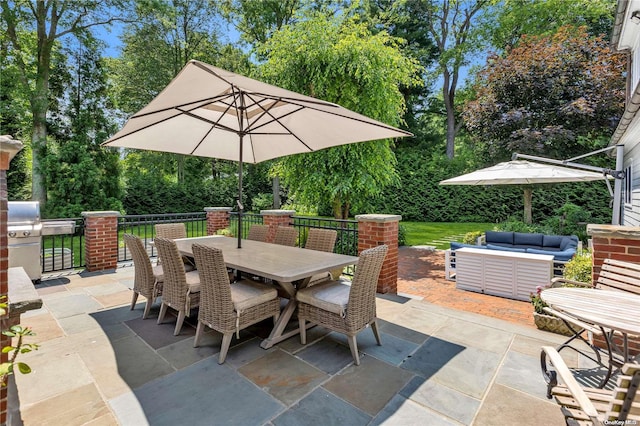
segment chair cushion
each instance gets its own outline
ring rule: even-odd
[[[497,243],[504,244],[514,244],[514,232],[487,231],[485,233],[485,239],[487,244],[493,244]]]
[[[532,246],[543,247],[543,234],[537,233],[524,233],[514,232],[514,245],[519,246]]]
[[[296,296],[299,303],[305,303],[330,312],[338,314],[344,317],[349,299],[350,286],[337,281],[327,281],[298,291]]]
[[[164,280],[163,274],[164,274],[163,270],[162,265],[152,266],[153,274],[157,282],[163,282]]]
[[[571,249],[571,248],[576,249],[578,245],[578,240],[577,236],[564,236],[560,245],[560,250],[564,250]]]
[[[505,246],[491,244],[487,244],[487,248],[489,249],[496,250],[514,252],[525,253],[526,249],[522,248],[507,247]]]
[[[192,272],[188,272],[185,274],[186,280],[186,282],[189,287],[190,294],[191,293],[196,293],[200,292],[201,287],[200,283],[200,279],[198,271],[190,271]]]
[[[576,251],[575,249],[569,249],[562,251],[552,251],[540,250],[531,248],[527,249],[527,253],[536,254],[541,254],[552,255],[554,256],[554,260],[559,261],[567,261],[571,259],[575,255]]]
[[[464,247],[479,249],[483,249],[487,247],[485,246],[468,244],[456,242],[450,242],[450,247],[452,251],[454,251],[460,248],[466,248]]]
[[[277,297],[277,291],[274,287],[251,280],[247,279],[244,279],[231,284],[231,297],[236,311],[240,312],[244,310],[272,300]]]
[[[563,238],[562,236],[554,235],[544,235],[543,238],[543,242],[542,246],[546,248],[550,247],[560,249],[560,246]]]

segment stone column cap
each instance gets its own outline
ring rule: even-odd
[[[260,213],[261,215],[280,216],[290,216],[295,214],[295,210],[288,210],[274,209],[272,210],[261,210]]]
[[[116,211],[92,211],[88,212],[83,212],[80,214],[84,217],[117,217],[121,216],[120,212]]]
[[[619,225],[595,224],[587,224],[587,234],[596,237],[610,237],[615,238],[636,239],[640,239],[640,227],[635,227]]]
[[[402,220],[402,215],[380,214],[363,214],[361,215],[355,215],[355,219],[360,222],[398,222]]]
[[[228,212],[232,211],[233,208],[231,207],[205,207],[204,210],[206,212],[217,212],[219,211]]]
[[[22,142],[18,140],[13,139],[12,135],[0,135],[0,153],[8,153],[8,162],[10,162],[13,158],[24,146]],[[8,163],[5,165],[3,165],[4,169],[8,169]]]

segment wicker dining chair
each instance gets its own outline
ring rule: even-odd
[[[266,242],[270,226],[266,225],[255,224],[250,227],[249,232],[247,238],[249,240],[257,241]]]
[[[328,252],[333,252],[335,245],[337,237],[337,230],[314,228],[310,228],[308,231],[306,243],[304,248],[314,250]]]
[[[298,234],[298,232],[294,227],[277,226],[276,231],[273,243],[286,246],[295,246]]]
[[[141,239],[137,236],[130,234],[124,234],[124,241],[133,259],[135,272],[134,280],[133,295],[131,305],[131,310],[133,310],[140,294],[146,298],[146,304],[144,309],[142,318],[146,319],[155,300],[158,296],[162,294],[163,273],[163,269],[161,265],[153,266],[145,249]]]
[[[319,251],[330,252],[334,251],[335,244],[337,237],[337,230],[314,228],[310,228],[308,231],[307,238],[304,248]],[[318,283],[326,281],[333,278],[338,279],[343,269],[344,268],[338,268],[329,272],[314,275],[310,280],[309,285],[314,285]]]
[[[174,335],[178,335],[182,327],[185,317],[190,315],[191,308],[198,307],[200,296],[200,283],[199,276],[197,271],[186,272],[185,267],[175,242],[170,239],[160,237],[155,239],[155,243],[162,261],[164,277],[162,302],[157,324],[161,324],[164,319],[168,306],[174,309],[178,312],[178,316],[174,332]]]
[[[234,332],[238,334],[240,330],[268,318],[273,317],[275,323],[278,319],[280,312],[279,298],[274,287],[246,279],[230,284],[222,252],[217,248],[194,244],[193,251],[201,283],[201,296],[196,333],[194,341],[194,347],[198,347],[205,325],[223,334],[218,363],[222,364],[225,360]]]
[[[363,251],[360,255],[353,280],[350,286],[339,281],[329,281],[299,290],[296,296],[298,303],[298,315],[301,343],[306,345],[306,321],[317,324],[334,331],[347,335],[350,349],[356,365],[360,364],[357,346],[356,335],[370,324],[378,345],[382,345],[377,325],[376,306],[376,288],[382,265],[388,250],[386,244]]]
[[[154,225],[156,237],[171,239],[187,238],[186,228],[184,223],[166,223],[162,224],[156,224]]]
[[[186,228],[184,223],[168,223],[164,224],[155,224],[154,228],[156,237],[165,238],[173,240],[176,239],[187,238]],[[182,256],[183,264],[184,262],[186,273],[195,270],[195,265],[193,260],[187,256]]]

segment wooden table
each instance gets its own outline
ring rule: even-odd
[[[289,301],[280,316],[268,338],[262,342],[261,346],[266,349],[298,333],[298,327],[285,333],[285,329],[297,306],[296,294],[297,290],[306,287],[313,275],[358,263],[358,257],[285,246],[249,240],[242,240],[242,248],[237,249],[237,239],[221,236],[209,236],[175,240],[179,250],[184,255],[193,256],[192,247],[194,243],[221,249],[227,267],[270,279],[282,288],[289,297]]]
[[[640,295],[623,292],[590,288],[580,288],[561,287],[545,289],[541,293],[541,299],[554,310],[560,313],[577,319],[600,329],[606,341],[608,358],[607,364],[608,372],[600,387],[605,385],[611,375],[613,367],[619,368],[622,364],[633,359],[629,354],[628,341],[628,335],[640,335]],[[617,345],[614,338],[616,332],[622,336],[622,348]],[[559,348],[568,347],[568,343],[578,336],[574,336]],[[590,345],[594,351],[598,349]]]

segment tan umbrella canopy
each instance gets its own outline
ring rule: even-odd
[[[599,173],[565,167],[522,160],[507,161],[494,166],[482,169],[460,176],[441,181],[439,185],[529,185],[547,183],[580,182],[599,180],[603,180],[607,178],[603,173]],[[524,191],[524,218],[526,223],[531,223],[531,200],[532,192],[530,187],[526,187]]]
[[[132,116],[121,130],[102,145],[131,148],[239,161],[239,219],[238,246],[240,248],[242,208],[242,164],[259,162],[288,155],[309,152],[349,143],[410,136],[410,133],[371,119],[335,104],[309,97],[192,60],[180,72],[159,95],[141,110]]]

